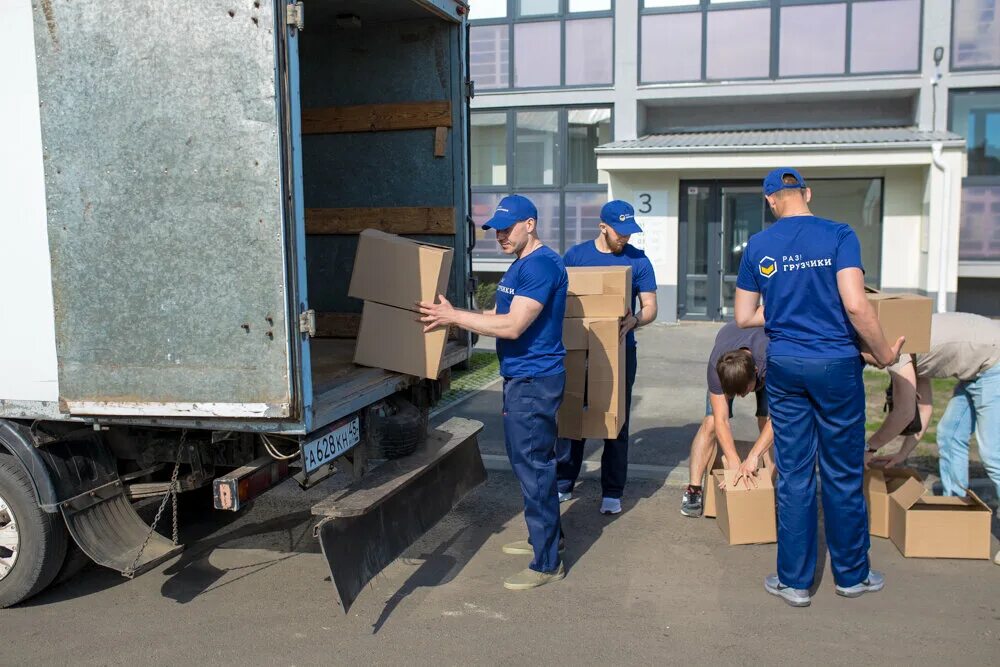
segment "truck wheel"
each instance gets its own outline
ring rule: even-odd
[[[11,455],[0,454],[0,608],[5,608],[33,596],[50,584],[64,563],[67,546],[67,532],[60,515],[46,513],[37,506],[31,482],[24,470]]]

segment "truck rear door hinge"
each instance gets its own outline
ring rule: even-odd
[[[465,94],[468,99],[473,99],[475,96],[475,81],[471,79],[467,79],[465,82]]]
[[[304,30],[304,7],[303,2],[296,2],[286,5],[286,24],[290,27],[292,27],[299,31]]]
[[[307,333],[310,338],[316,336],[316,313],[312,308],[299,314],[299,329],[301,333]]]

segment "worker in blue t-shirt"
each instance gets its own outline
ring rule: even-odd
[[[451,324],[496,339],[503,384],[503,417],[506,450],[523,494],[529,539],[504,545],[504,553],[534,555],[529,568],[504,580],[507,589],[526,590],[562,579],[565,575],[560,556],[562,537],[556,479],[557,412],[561,404],[565,384],[563,330],[568,278],[562,258],[539,240],[537,232],[537,210],[530,200],[517,194],[503,198],[483,229],[494,229],[503,253],[516,257],[497,286],[495,309],[483,313],[456,309],[441,295],[438,303],[420,303],[426,331]]]
[[[863,490],[865,455],[865,397],[858,337],[881,367],[894,363],[904,340],[900,338],[891,348],[865,295],[859,238],[848,225],[813,216],[808,207],[812,194],[797,170],[782,167],[769,173],[763,183],[763,194],[778,222],[751,237],[742,256],[735,297],[735,319],[741,327],[764,326],[769,339],[766,387],[774,434],[774,451],[777,470],[778,534],[777,573],[765,578],[765,589],[793,606],[809,606],[817,558],[816,465],[819,461],[826,538],[837,594],[852,598],[884,587],[884,575],[870,569],[868,519]],[[744,462],[739,471],[746,478],[756,474]]]
[[[637,366],[636,342],[634,330],[655,320],[657,314],[656,281],[652,264],[643,251],[627,243],[632,234],[641,233],[641,229],[635,220],[633,206],[621,200],[613,200],[603,205],[600,216],[599,234],[595,240],[590,240],[571,247],[564,255],[566,267],[604,266],[631,266],[632,294],[630,312],[621,323],[621,331],[626,347],[626,418],[617,438],[605,440],[601,459],[602,513],[611,515],[621,513],[621,500],[627,476],[629,431],[629,413]],[[583,458],[584,440],[560,439],[557,447],[559,500],[564,503],[572,498],[572,491],[580,472]]]

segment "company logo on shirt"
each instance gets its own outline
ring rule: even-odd
[[[513,295],[515,294],[515,288],[503,285],[498,285],[497,290],[502,292],[506,294]]]
[[[782,255],[782,268],[783,272],[794,271],[804,269],[827,267],[832,267],[832,258],[826,258],[810,260],[804,260],[801,254],[793,255]]]
[[[776,260],[769,256],[764,256],[758,263],[759,271],[760,275],[766,278],[772,277],[776,272],[777,267]]]

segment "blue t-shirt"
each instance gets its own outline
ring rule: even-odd
[[[523,258],[517,259],[508,269],[499,283],[496,294],[496,313],[500,315],[509,313],[514,296],[528,297],[542,304],[542,311],[518,339],[497,339],[497,351],[500,361],[501,375],[506,378],[521,377],[545,377],[563,372],[565,351],[562,341],[562,328],[565,311],[568,280],[563,260],[557,253],[546,246],[542,246]]]
[[[863,270],[860,245],[857,235],[848,225],[812,216],[795,216],[781,219],[767,229],[751,237],[742,257],[737,283],[740,289],[762,294],[765,311],[765,330],[770,342],[768,355],[814,358],[832,358],[853,356],[859,353],[856,333],[846,313],[838,290],[836,274],[843,269],[855,267]]]
[[[632,313],[636,312],[640,292],[656,292],[657,286],[653,266],[643,251],[627,243],[621,254],[605,253],[597,249],[595,241],[591,240],[576,245],[567,250],[564,259],[566,267],[609,266],[632,266]],[[629,347],[636,347],[635,329],[628,332],[626,342]]]

